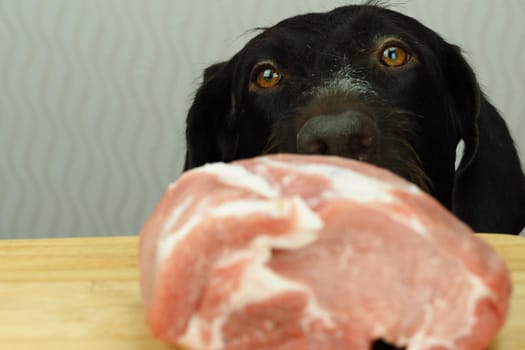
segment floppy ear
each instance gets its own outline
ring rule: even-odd
[[[519,233],[525,225],[525,179],[517,152],[505,121],[481,92],[473,71],[461,55],[459,48],[452,45],[446,59],[446,78],[453,96],[459,138],[463,139],[465,146],[463,157],[455,176],[455,187],[453,193],[453,210],[458,217],[470,225],[477,232]]]
[[[227,118],[232,112],[231,94],[232,76],[229,61],[209,66],[204,72],[202,84],[197,91],[187,116],[186,123],[186,152],[184,170],[199,166],[209,162],[226,161],[233,159],[236,149],[236,136],[229,126]]]

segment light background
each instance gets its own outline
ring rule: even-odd
[[[228,58],[250,38],[245,32],[251,28],[270,25],[290,15],[316,10],[326,10],[349,1],[307,0],[215,0],[0,0],[0,238],[136,234],[169,183],[180,174],[184,151],[183,127],[185,115],[204,68],[211,63]],[[521,0],[409,0],[392,7],[417,18],[449,40],[463,47],[485,91],[506,117],[521,153],[525,156],[525,1]]]

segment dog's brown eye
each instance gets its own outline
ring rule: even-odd
[[[387,66],[392,67],[398,67],[403,65],[407,63],[410,57],[406,50],[398,46],[388,46],[383,52],[381,58],[381,62]]]
[[[258,72],[255,81],[256,85],[261,88],[265,89],[274,87],[278,85],[282,78],[282,74],[276,69],[272,67],[262,67]]]

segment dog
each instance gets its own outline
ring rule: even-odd
[[[447,42],[436,33],[412,18],[381,6],[371,4],[342,6],[326,13],[312,13],[288,18],[272,27],[264,29],[229,60],[209,66],[204,72],[202,85],[198,88],[186,119],[186,146],[185,171],[209,162],[228,161],[272,153],[329,154],[361,160],[387,169],[416,184],[434,197],[477,232],[519,233],[525,225],[525,179],[517,152],[505,122],[480,89],[473,71],[462,55],[459,47]],[[456,148],[462,141],[464,149],[460,163],[456,165]]]

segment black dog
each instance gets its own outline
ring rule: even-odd
[[[363,160],[390,170],[422,187],[477,231],[518,233],[525,226],[525,180],[517,153],[505,122],[481,92],[472,70],[461,55],[459,48],[444,41],[441,37],[412,18],[374,5],[355,5],[338,8],[328,13],[310,14],[293,17],[263,31],[230,60],[208,67],[187,118],[187,149],[185,169],[216,161],[228,161],[276,152],[330,154]],[[455,170],[455,148],[462,139],[465,147],[460,166]]]

